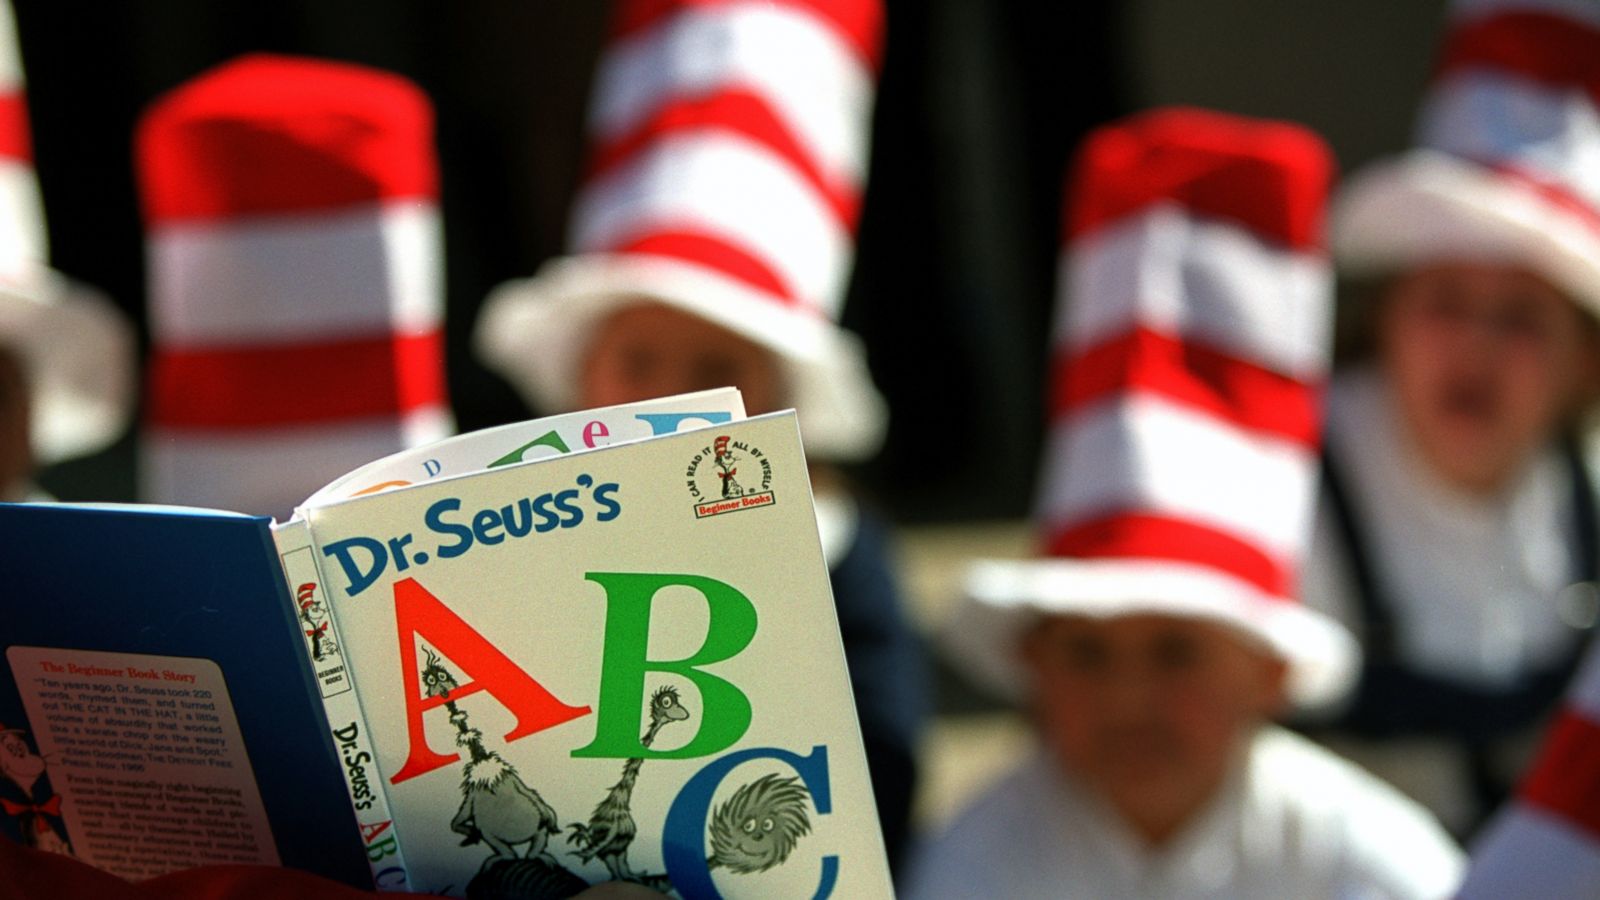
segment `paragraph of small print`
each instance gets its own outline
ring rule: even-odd
[[[77,857],[126,878],[145,878],[192,866],[229,863],[278,865],[279,859],[220,668],[207,659],[14,646],[6,654],[55,791],[62,796],[62,814]]]

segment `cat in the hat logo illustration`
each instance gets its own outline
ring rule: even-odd
[[[0,722],[0,778],[0,810],[11,834],[25,845],[52,852],[71,854],[72,850],[65,833],[61,796],[53,791],[48,776],[46,759],[31,748],[23,729],[7,727]]]
[[[721,484],[721,496],[725,499],[744,495],[744,490],[733,477],[737,474],[737,458],[728,448],[730,438],[726,435],[715,438],[713,463],[717,468],[717,474]]]
[[[693,502],[696,518],[705,518],[748,509],[769,506],[776,501],[772,490],[773,470],[771,460],[758,448],[728,435],[718,435],[709,446],[703,447],[690,461],[686,470],[688,491]]]

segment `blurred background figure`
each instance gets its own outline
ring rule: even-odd
[[[1592,896],[1600,882],[1600,805],[1594,801],[1600,794],[1600,648],[1592,644],[1585,663],[1544,740],[1533,767],[1523,776],[1515,802],[1506,805],[1488,825],[1474,848],[1471,867],[1459,897],[1463,900],[1473,900],[1519,896],[1578,899]]]
[[[1309,602],[1346,622],[1363,642],[1367,658],[1357,692],[1336,723],[1342,748],[1431,807],[1459,835],[1466,835],[1502,798],[1525,761],[1538,726],[1552,710],[1600,613],[1594,473],[1579,451],[1574,430],[1600,384],[1596,316],[1600,314],[1600,3],[1457,2],[1420,121],[1418,148],[1358,173],[1342,190],[1333,225],[1336,258],[1344,275],[1367,282],[1370,357],[1337,375],[1330,390],[1326,480],[1314,553],[1303,588]]]
[[[152,342],[142,467],[145,499],[282,517],[325,482],[365,462],[449,434],[451,423],[444,382],[442,247],[432,109],[425,93],[398,76],[349,64],[254,54],[218,67],[160,98],[144,115],[137,134],[137,163],[148,235]]]
[[[1049,462],[1037,513],[1043,557],[982,564],[971,573],[966,601],[948,623],[949,645],[969,672],[1027,704],[1039,745],[1034,757],[983,795],[917,856],[909,897],[1443,897],[1457,884],[1460,852],[1427,813],[1386,785],[1270,721],[1288,707],[1324,704],[1347,688],[1357,663],[1355,643],[1339,624],[1294,601],[1295,575],[1310,533],[1321,417],[1319,388],[1328,364],[1332,281],[1323,242],[1323,207],[1333,173],[1331,156],[1319,137],[1297,126],[1181,108],[1137,116],[1091,135],[1072,178],[1062,313],[1058,319]]]
[[[24,76],[10,2],[0,3],[0,500],[23,500],[40,496],[33,480],[36,467],[101,450],[118,437],[127,426],[132,407],[133,335],[124,317],[104,298],[48,268],[48,241],[42,203],[33,164]]]
[[[915,745],[926,705],[920,645],[905,618],[889,555],[886,524],[860,506],[831,462],[858,460],[878,450],[886,425],[886,406],[871,380],[860,341],[836,324],[851,266],[868,151],[868,124],[881,52],[882,10],[876,0],[835,3],[667,3],[633,0],[618,4],[590,108],[590,158],[571,222],[571,255],[548,262],[535,278],[504,284],[487,300],[475,334],[481,357],[522,391],[531,407],[551,411],[612,404],[728,385],[738,386],[752,415],[795,407],[812,470],[820,526],[879,810],[892,858],[904,843],[916,774]]]

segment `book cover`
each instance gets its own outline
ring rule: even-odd
[[[529,896],[563,896],[585,883],[625,878],[686,897],[890,896],[889,880],[794,416],[787,412],[380,493],[303,511],[319,554],[323,583],[361,705],[414,890],[460,894],[516,887]]]
[[[192,510],[0,505],[0,652],[0,833],[26,844],[66,852],[113,873],[135,879],[202,864],[245,863],[294,866],[361,887],[371,885],[360,836],[304,652],[266,519]]]

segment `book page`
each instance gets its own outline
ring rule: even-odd
[[[368,464],[332,482],[306,500],[301,509],[485,469],[573,453],[707,425],[742,420],[746,416],[740,392],[735,388],[724,388],[558,415],[476,431],[400,452]]]
[[[198,865],[231,863],[277,865],[279,858],[221,670],[210,660],[140,654],[12,646],[6,654],[27,714],[33,738],[55,797],[45,802],[64,819],[72,853],[85,861],[123,877],[137,879]]]

